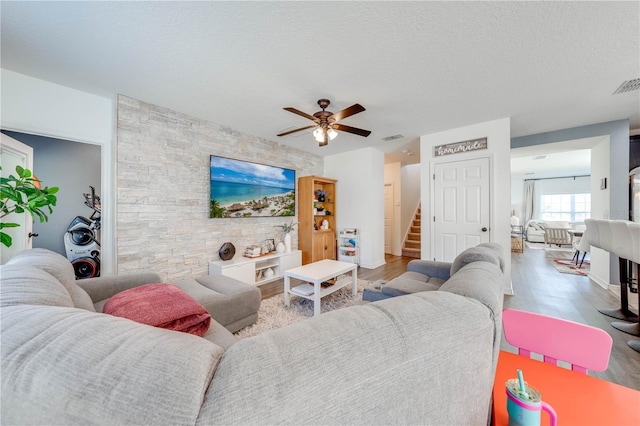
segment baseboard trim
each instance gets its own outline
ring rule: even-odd
[[[601,287],[606,290],[610,289],[611,284],[605,281],[601,278],[594,274],[590,272],[587,276],[587,277],[593,281]]]
[[[361,263],[360,266],[360,267],[368,269],[374,269],[378,267],[382,266],[386,264],[386,263],[383,259],[383,261],[378,263],[372,264],[365,264]]]

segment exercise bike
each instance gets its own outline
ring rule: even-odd
[[[76,216],[71,222],[64,236],[64,240],[66,255],[74,268],[76,279],[82,279],[91,278],[99,276],[100,270],[100,244],[98,240],[97,233],[101,226],[101,206],[100,197],[95,194],[95,188],[90,186],[91,192],[88,194],[83,194],[85,199],[85,205],[93,210],[92,215],[88,218],[81,216]]]

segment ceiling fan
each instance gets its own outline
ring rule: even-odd
[[[355,134],[360,136],[367,137],[371,131],[361,129],[337,123],[338,121],[360,112],[365,111],[365,108],[359,104],[355,104],[334,114],[326,110],[330,103],[329,99],[321,99],[317,102],[322,110],[310,115],[292,107],[285,107],[283,109],[306,118],[313,121],[315,124],[278,134],[277,136],[285,136],[300,131],[316,127],[313,133],[320,146],[326,146],[329,140],[335,138],[337,134],[336,130]]]

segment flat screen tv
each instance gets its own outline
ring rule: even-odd
[[[295,216],[295,191],[296,175],[295,170],[211,155],[210,160],[210,218],[272,217],[277,216]]]

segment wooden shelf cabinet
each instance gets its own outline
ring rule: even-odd
[[[306,176],[298,178],[298,220],[300,221],[298,233],[298,247],[302,252],[302,265],[326,259],[336,260],[336,185],[337,181],[333,179],[315,176]],[[325,192],[324,200],[315,195],[318,190]],[[329,225],[327,229],[322,228],[323,220]]]

